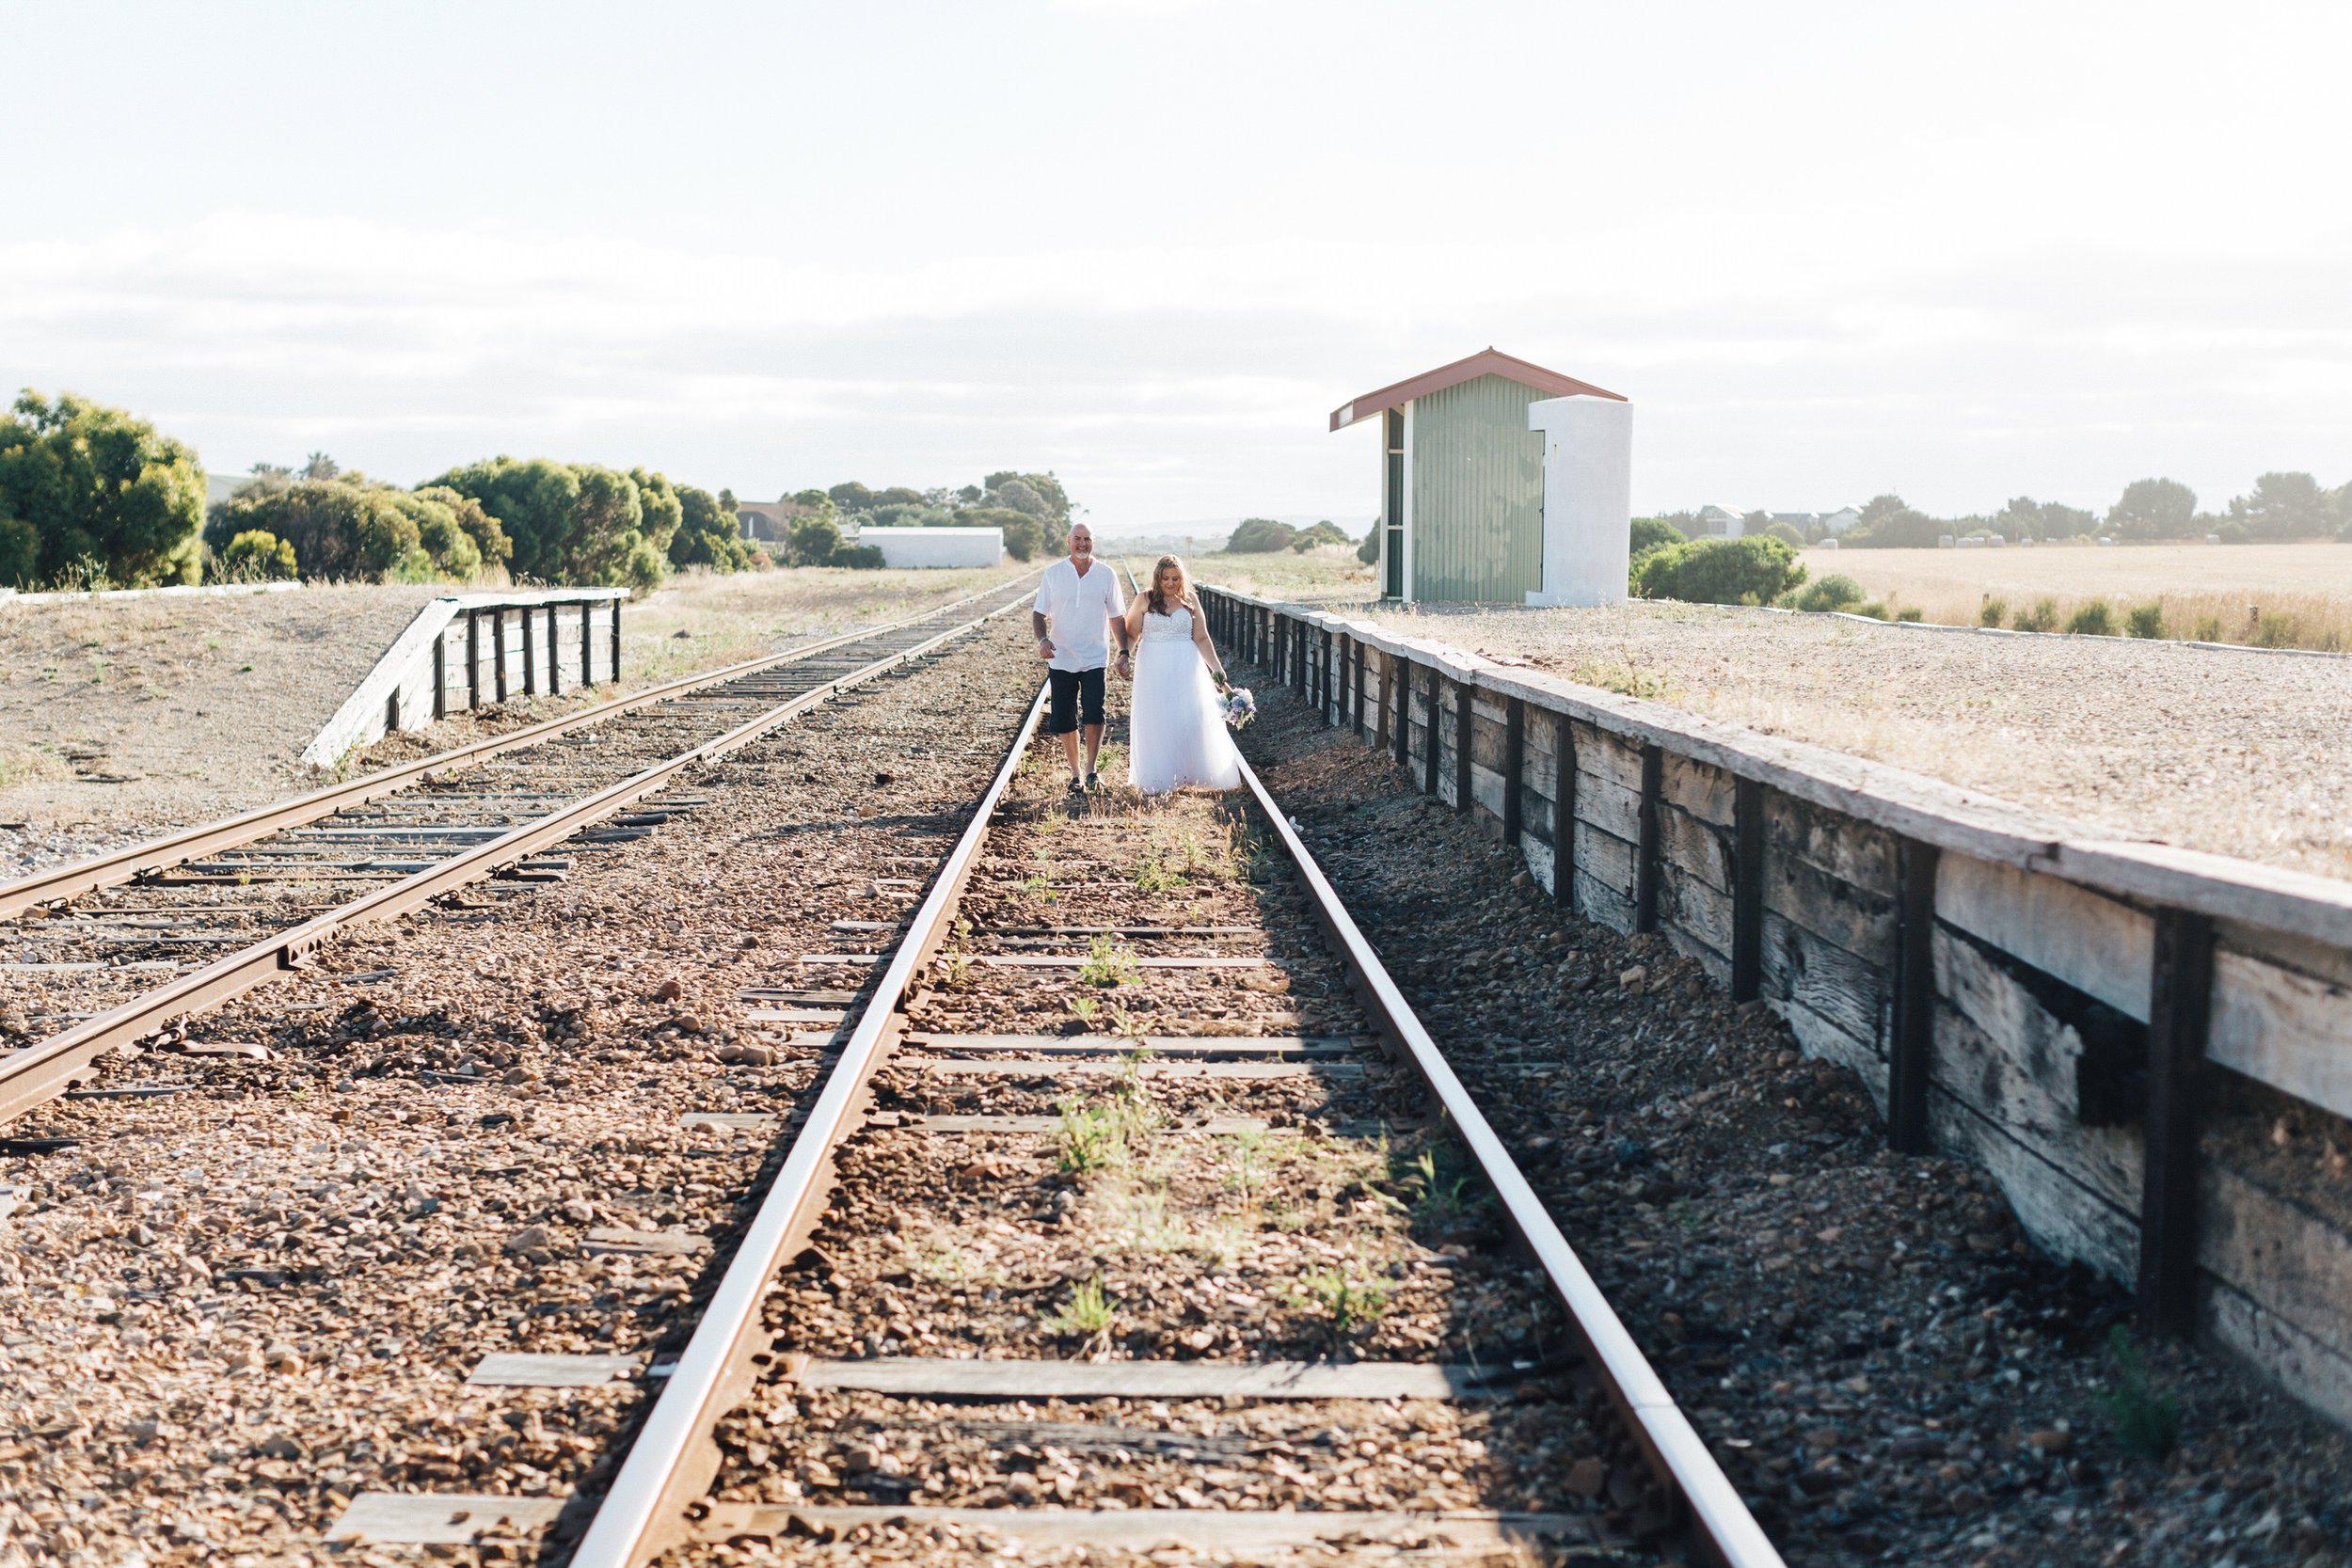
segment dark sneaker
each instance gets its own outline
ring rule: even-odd
[[[1099,791],[1104,787],[1099,773],[1089,773],[1086,782],[1086,788],[1089,791]]]
[[[1086,787],[1082,780],[1073,775],[1069,782],[1067,788],[1069,793],[1073,795],[1083,795]]]

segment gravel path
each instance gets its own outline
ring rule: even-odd
[[[771,1159],[771,1135],[680,1125],[683,1113],[779,1109],[815,1075],[750,1042],[739,990],[806,983],[792,956],[829,946],[831,919],[895,910],[871,880],[898,857],[935,862],[991,775],[1035,685],[1025,626],[1009,618],[915,675],[873,684],[686,781],[709,802],[646,838],[582,853],[570,881],[542,887],[486,885],[324,952],[320,969],[228,1005],[192,1026],[185,1053],[108,1058],[98,1087],[178,1092],[54,1102],[7,1127],[8,1137],[75,1140],[52,1153],[12,1143],[1,1163],[0,1283],[0,1562],[249,1564],[336,1560],[320,1537],[347,1497],[364,1488],[564,1497],[597,1474],[644,1400],[639,1380],[583,1389],[471,1388],[460,1381],[487,1351],[586,1352],[648,1356],[682,1337]],[[674,1232],[682,1256],[587,1244],[591,1227]],[[414,1560],[410,1547],[344,1560]]]
[[[1958,1163],[1889,1155],[1870,1100],[1850,1074],[1803,1058],[1780,1022],[1756,1005],[1736,1008],[1656,937],[1625,939],[1561,913],[1497,842],[1424,799],[1385,756],[1343,737],[1262,677],[1262,720],[1243,736],[1248,752],[1609,1297],[1793,1568],[1865,1562],[2005,1566],[2114,1562],[2337,1568],[2345,1559],[2352,1443],[2279,1391],[2179,1346],[2150,1353],[2153,1386],[2181,1410],[2182,1445],[2161,1465],[2123,1450],[2097,1400],[2120,1376],[2106,1344],[2130,1302],[2111,1285],[2033,1254],[1989,1178]],[[2322,1129],[2281,1121],[2270,1102],[2229,1108],[2217,1137],[2308,1166],[2319,1156]],[[1723,618],[1692,617],[1702,635],[1724,638]]]
[[[2274,653],[2213,651],[2158,642],[1922,630],[1723,607],[1640,604],[1619,609],[1422,615],[1353,610],[1398,632],[1488,655],[1522,657],[1554,674],[1888,763],[2048,811],[2118,836],[2157,840],[2328,876],[2352,878],[2352,660]]]

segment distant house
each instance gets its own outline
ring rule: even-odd
[[[1697,537],[1740,537],[1744,531],[1742,515],[1716,505],[1708,504],[1701,507],[1694,515]]]
[[[1613,594],[1622,599],[1628,520],[1622,514],[1630,440],[1629,404],[1618,394],[1491,349],[1361,395],[1331,413],[1332,432],[1375,418],[1380,425],[1379,581],[1390,599],[1495,602],[1600,602],[1583,596],[1587,581],[1609,584],[1600,553],[1614,551]],[[1613,537],[1603,515],[1617,510]]]
[[[1841,535],[1859,524],[1861,519],[1859,511],[1848,505],[1836,512],[1819,515],[1818,520],[1831,536]]]
[[[1785,524],[1803,536],[1817,519],[1816,515],[1808,513],[1772,513],[1768,515],[1767,527]]]

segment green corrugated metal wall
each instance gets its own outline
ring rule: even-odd
[[[1491,373],[1418,399],[1412,412],[1413,596],[1422,599],[1523,603],[1525,593],[1541,589],[1542,521],[1542,436],[1527,429],[1527,405],[1551,395]]]

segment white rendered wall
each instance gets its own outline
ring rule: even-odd
[[[1527,594],[1529,605],[1597,606],[1621,603],[1629,596],[1631,404],[1614,399],[1577,396],[1534,402],[1528,408],[1529,428],[1544,434],[1544,533],[1541,591]]]
[[[889,567],[930,568],[995,566],[1004,555],[1001,528],[865,528],[861,530],[855,543],[861,546],[877,546],[882,550],[884,564]]]

